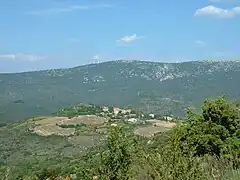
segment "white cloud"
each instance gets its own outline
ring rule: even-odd
[[[199,47],[201,47],[205,46],[205,43],[204,42],[200,40],[196,40],[194,43]]]
[[[46,57],[40,56],[29,54],[18,53],[16,54],[0,54],[0,60],[11,60],[26,61],[32,61],[30,62],[41,60],[46,59]]]
[[[122,37],[121,39],[116,41],[117,43],[124,44],[129,44],[135,41],[143,38],[143,36],[137,36],[136,34],[132,34],[134,35],[126,36]]]
[[[115,6],[106,4],[101,4],[99,5],[74,5],[66,7],[60,8],[54,8],[38,10],[29,11],[24,14],[28,14],[33,15],[52,14],[63,13],[76,11],[79,10],[83,10],[96,9],[107,8],[111,8]]]
[[[240,6],[238,7],[233,8],[233,12],[237,15],[239,15],[240,13]]]
[[[196,11],[194,15],[195,16],[205,16],[217,18],[233,18],[240,14],[240,7],[235,7],[231,9],[224,9],[220,8],[210,5],[211,6],[207,6],[197,10]]]

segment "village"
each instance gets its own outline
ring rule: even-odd
[[[68,108],[62,109],[50,117],[45,118],[38,120],[32,120],[33,123],[28,130],[41,136],[49,136],[53,135],[64,136],[74,136],[94,134],[106,134],[106,130],[108,125],[114,126],[123,125],[132,127],[135,134],[146,137],[151,137],[159,133],[164,132],[170,129],[176,125],[174,118],[170,116],[161,116],[150,113],[151,114],[145,114],[139,111],[134,110],[129,108],[127,109],[117,107],[99,106],[91,104],[81,104]]]
[[[104,106],[102,109],[103,112],[100,114],[103,116],[109,116],[113,119],[120,119],[125,121],[129,123],[136,123],[140,121],[152,119],[166,121],[170,122],[174,121],[174,118],[171,116],[162,116],[156,115],[152,113],[148,114],[145,114],[141,112],[136,112],[135,110],[129,109],[124,109],[116,107],[113,108],[111,112],[111,108]]]

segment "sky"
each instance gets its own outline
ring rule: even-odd
[[[141,60],[165,62],[177,62],[197,60],[225,60],[240,59],[240,0],[122,0],[31,0],[0,0],[0,72],[17,72],[56,68],[64,68],[99,62],[114,60]]]

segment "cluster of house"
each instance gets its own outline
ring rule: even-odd
[[[127,121],[131,123],[135,123],[139,120],[135,117],[137,117],[137,114],[134,114],[131,109],[123,109],[115,107],[113,109],[113,113],[115,116],[120,114],[126,117],[126,116],[130,118]],[[168,116],[164,116],[160,118],[163,120],[168,121],[172,121],[173,119],[172,117]],[[153,113],[147,115],[149,119],[154,119],[156,118],[155,114],[151,114]],[[104,106],[102,110],[103,110],[104,113],[109,112],[109,108],[110,107]],[[144,114],[139,115],[143,118],[144,118]]]
[[[115,107],[113,109],[113,113],[116,115],[121,114],[119,113],[124,114],[129,114],[133,111],[130,109],[123,109]],[[102,110],[104,111],[102,112],[109,112],[109,107],[105,106],[104,106]]]

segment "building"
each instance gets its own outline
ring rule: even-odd
[[[109,108],[105,106],[102,108],[103,112],[108,112],[109,110]]]
[[[122,114],[128,114],[126,113],[130,114],[131,113],[131,109],[125,109],[127,110],[123,109],[121,110]]]
[[[172,117],[168,116],[164,116],[164,118],[163,116],[164,120],[168,121],[172,121],[174,119]]]
[[[113,110],[115,115],[116,115],[122,110],[119,108],[113,107],[115,108]]]
[[[154,118],[155,118],[155,115],[153,114],[149,114],[149,117]]]
[[[132,123],[136,123],[138,120],[134,118],[131,118],[127,120],[128,122]]]

